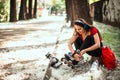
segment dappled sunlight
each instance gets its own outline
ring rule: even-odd
[[[1,46],[0,59],[0,68],[2,73],[0,73],[0,76],[9,80],[16,79],[21,79],[19,80],[31,78],[30,80],[38,80],[36,79],[42,80],[46,72],[50,60],[45,57],[45,56],[48,52],[52,54],[57,58],[60,60],[63,56],[69,52],[68,45],[67,46],[68,41],[72,34],[74,30],[75,29],[71,28],[64,24],[64,26],[63,27],[64,20],[63,22],[61,17],[59,22],[59,16],[58,18],[54,16],[52,17],[54,18],[50,19],[51,21],[48,20],[49,23],[45,23],[41,26],[42,20],[39,24],[39,21],[35,20],[33,21],[34,23],[33,25],[32,22],[28,21],[28,25],[26,20],[24,23],[24,21],[18,22],[14,24],[11,24],[11,28],[9,27],[5,27],[5,29],[2,27],[1,33],[8,34],[10,35],[4,35],[4,38],[1,37],[1,44],[4,46]],[[93,66],[95,68],[93,69],[92,69],[92,65],[87,62],[92,58],[89,55],[85,54],[84,57],[84,64],[80,64],[78,68],[73,69],[65,64],[63,64],[60,68],[56,69],[52,67],[50,67],[51,71],[51,76],[50,80],[74,80],[78,79],[83,80],[92,80],[90,79],[97,80],[105,80],[102,78],[104,78],[107,71],[104,74],[102,68],[98,68],[97,66]],[[119,34],[119,31],[116,27],[114,32],[113,28],[106,28],[105,29],[106,25],[96,22],[95,21],[95,26],[99,29],[103,37],[104,42],[106,42],[106,44],[112,47],[116,52],[118,51],[119,53],[119,48],[118,50],[119,45],[115,46],[115,45],[119,43],[119,38],[114,36],[118,36],[117,31]],[[18,24],[23,26],[20,28],[12,28],[13,26],[17,27],[17,23]],[[110,37],[107,41],[106,37],[107,35],[111,35],[111,39]],[[111,41],[113,41],[116,43],[111,43]],[[116,40],[112,40],[113,37]]]

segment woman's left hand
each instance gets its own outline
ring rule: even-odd
[[[81,49],[79,56],[80,54],[80,57],[85,53],[87,52],[83,49],[82,51]]]

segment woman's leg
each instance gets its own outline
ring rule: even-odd
[[[93,61],[98,60],[99,64],[99,66],[102,65],[101,54],[102,56],[101,48],[96,48],[98,49],[96,49],[92,51],[87,52],[87,54],[91,55],[92,57],[90,61],[91,65]],[[87,37],[83,43],[80,48],[80,50],[87,48],[95,44],[93,36],[87,36]],[[103,46],[101,42],[101,47]]]
[[[74,43],[75,49],[77,49],[75,50],[80,49],[81,46],[83,42],[81,41],[83,40],[78,37]]]
[[[90,35],[89,37],[88,35],[83,43],[82,40],[79,38],[77,38],[74,44],[77,51],[77,49],[78,49],[82,50],[91,46],[95,44],[93,36]],[[99,48],[94,50],[86,53],[90,54],[89,55],[96,57],[101,57],[101,49]],[[80,60],[79,56],[75,55],[74,57],[76,61],[79,61]]]
[[[78,48],[80,51],[93,45],[94,43],[94,38],[91,36],[87,36],[87,37],[84,42],[79,38],[77,38],[74,44],[77,51]],[[80,58],[78,54],[77,54],[75,55],[74,56],[75,60],[78,61],[80,60]],[[92,43],[91,44],[91,42],[92,42]]]
[[[81,44],[80,50],[82,50],[91,46],[95,44],[95,42],[93,36],[89,35],[91,36],[87,36],[85,40],[82,45]],[[101,48],[98,48],[92,51],[87,52],[89,55],[94,56],[96,57],[101,56]]]
[[[89,37],[88,35],[82,44],[80,48],[80,50],[82,50],[91,46],[94,44],[95,44],[93,36],[89,35]]]
[[[75,50],[80,49],[81,46],[83,42],[81,38],[80,40],[79,36],[74,43],[75,49],[77,49]],[[75,60],[73,61],[72,62],[73,65],[76,65],[80,60],[79,55],[74,55]]]
[[[74,44],[77,51],[78,48],[80,51],[93,45],[94,44],[95,44],[93,36],[89,35],[89,37],[88,35],[84,41],[83,43],[82,40],[79,38],[77,38]],[[74,55],[75,60],[78,61],[80,60],[79,55]]]

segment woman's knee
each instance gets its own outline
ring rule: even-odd
[[[84,42],[87,42],[85,43],[89,44],[93,45],[95,43],[94,38],[92,35],[88,35],[90,36],[87,36]]]
[[[91,39],[94,40],[93,36],[92,35],[88,35],[86,38],[86,39],[90,39],[91,41]]]
[[[79,37],[75,40],[74,45],[76,49],[79,49],[82,43],[82,41]]]

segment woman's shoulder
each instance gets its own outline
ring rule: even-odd
[[[98,30],[95,26],[91,26],[91,30]]]
[[[91,26],[91,29],[98,29],[94,26]]]
[[[92,26],[91,29],[91,31],[90,31],[93,36],[95,34],[98,33],[98,29],[96,27]]]

